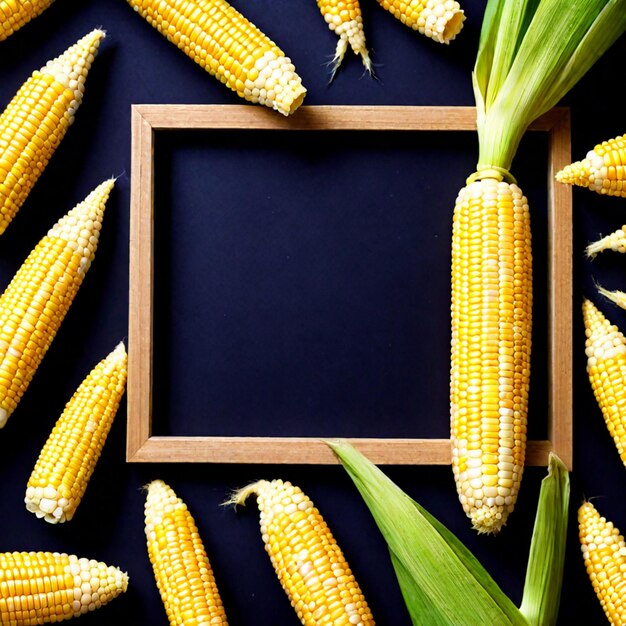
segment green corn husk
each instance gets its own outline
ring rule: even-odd
[[[484,15],[478,53],[472,78],[476,103],[480,153],[479,166],[487,164],[509,170],[521,138],[532,121],[556,105],[593,65],[626,29],[626,0],[489,0]]]
[[[522,601],[520,610],[533,626],[551,625],[557,623],[565,554],[570,488],[569,475],[566,468],[558,457],[551,453],[548,469],[548,475],[542,482],[526,574]]]
[[[433,626],[482,626],[486,624],[502,626],[553,626],[556,622],[564,559],[569,497],[569,476],[565,467],[556,455],[551,454],[548,475],[542,482],[521,610],[517,608],[473,555],[447,528],[404,492],[378,468],[352,446],[344,442],[328,441],[328,445],[333,449],[363,498],[388,545],[391,558],[412,623]]]

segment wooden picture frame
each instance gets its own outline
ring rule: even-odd
[[[186,462],[327,464],[337,463],[335,456],[321,439],[292,437],[154,436],[152,432],[152,375],[153,273],[154,133],[175,129],[305,131],[476,131],[476,113],[473,107],[361,106],[303,106],[293,117],[285,118],[265,108],[246,105],[133,105],[132,110],[132,144],[129,309],[129,357],[127,399],[128,412],[126,457],[128,462]],[[547,132],[549,137],[547,184],[548,193],[549,327],[548,439],[528,441],[526,464],[546,466],[550,450],[556,452],[571,470],[572,462],[572,202],[570,186],[554,184],[554,174],[570,161],[570,118],[568,108],[554,108],[532,124],[530,130]],[[435,465],[451,463],[450,440],[446,439],[355,438],[348,440],[377,464]]]

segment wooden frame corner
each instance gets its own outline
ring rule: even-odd
[[[246,105],[133,105],[132,110],[132,139],[129,310],[129,358],[127,396],[128,413],[126,458],[128,462],[187,462],[329,464],[338,462],[322,439],[290,437],[214,437],[156,436],[152,434],[153,233],[154,213],[154,136],[156,132],[177,129],[353,131],[475,131],[476,113],[474,107],[453,107],[303,106],[293,118],[284,118],[265,108]],[[568,108],[555,108],[534,122],[530,129],[549,134],[548,183],[549,335],[548,440],[528,441],[526,463],[530,465],[547,465],[549,452],[554,451],[571,470],[572,462],[572,202],[570,186],[554,184],[554,174],[570,161],[570,120]],[[377,464],[422,465],[451,464],[449,439],[371,439],[347,439]]]

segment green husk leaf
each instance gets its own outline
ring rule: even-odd
[[[488,5],[484,18],[475,70],[476,75],[481,77],[481,94],[487,108],[491,106],[503,83],[514,60],[518,48],[539,0],[522,0],[515,2],[500,0]]]
[[[435,626],[483,626],[488,623],[502,626],[529,626],[527,620],[465,546],[439,522],[406,494],[369,460],[347,443],[327,442],[337,455],[362,496],[388,545],[399,582],[414,624],[431,624]]]
[[[400,559],[396,557],[394,553],[390,551],[390,556],[406,606],[413,624],[424,624],[424,616],[428,615],[428,622],[430,626],[447,626],[449,622],[436,605],[429,601],[428,597],[423,591],[415,579],[405,567]]]
[[[626,29],[626,0],[529,0],[525,2],[507,2],[503,0],[489,0],[473,77],[478,111],[478,127],[480,148],[479,163],[509,169],[522,136],[531,122],[558,103],[564,96]]]
[[[568,519],[569,496],[570,492],[569,475],[566,467],[556,455],[550,454],[548,475],[542,482],[534,527],[522,601],[520,609],[532,626],[550,626],[557,623],[563,573]]]

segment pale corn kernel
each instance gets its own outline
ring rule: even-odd
[[[210,563],[193,517],[185,504],[168,485],[161,480],[155,480],[148,485],[145,507],[145,530],[149,558],[152,565],[156,583],[171,625],[192,624],[207,624],[227,626],[227,620]]]
[[[587,153],[585,159],[571,163],[556,174],[556,180],[563,183],[586,187],[601,194],[622,197],[626,197],[626,134],[603,142]]]
[[[292,114],[300,105],[304,99],[306,91],[291,61],[280,48],[225,0],[212,0],[210,4],[199,0],[128,0],[129,4],[145,19],[204,69],[246,100],[273,108],[284,115]],[[273,91],[270,86],[280,82],[281,91]]]
[[[583,313],[586,336],[587,372],[596,400],[600,408],[608,430],[615,444],[623,463],[626,464],[626,418],[622,406],[626,398],[624,383],[626,379],[626,338],[597,308],[589,299],[583,301]]]
[[[517,186],[489,177],[468,184],[459,194],[454,212],[452,254],[451,409],[452,465],[460,501],[478,532],[498,532],[514,507],[524,466],[529,375],[532,304],[532,266],[529,213],[526,199]]]
[[[109,355],[94,367],[75,392],[54,427],[40,454],[27,484],[25,500],[27,510],[35,513],[44,512],[43,519],[51,523],[61,523],[72,519],[83,497],[111,427],[125,388],[127,373],[127,354],[124,346],[121,342]]]
[[[318,7],[329,27],[339,38],[334,56],[330,63],[331,67],[331,81],[334,76],[344,57],[346,51],[349,45],[355,54],[361,56],[364,67],[371,75],[373,71],[372,63],[366,45],[365,34],[363,28],[361,12],[359,0],[317,0]]]
[[[85,80],[94,56],[105,33],[96,29],[82,38],[63,53],[32,74],[25,82],[0,116],[0,189],[0,235],[5,230],[20,208],[49,161],[73,120],[75,112],[82,100]],[[70,78],[73,74],[78,77],[74,81]]]
[[[341,551],[322,516],[307,496],[297,487],[281,480],[266,481],[262,480],[240,490],[229,500],[229,504],[243,504],[250,495],[256,494],[259,510],[264,544],[281,584],[298,616],[304,626],[320,626],[324,624],[359,624],[363,626],[374,626],[374,621],[366,601]],[[297,503],[297,510],[289,514],[291,503]]]
[[[598,253],[606,250],[610,250],[622,253],[626,253],[626,224],[619,229],[608,235],[596,241],[589,244],[586,249],[587,255],[592,258]]]
[[[377,0],[381,6],[404,24],[424,35],[440,43],[450,43],[462,29],[465,15],[459,4],[456,0]]]
[[[34,626],[45,622],[65,620],[96,609],[126,591],[129,577],[118,568],[92,560],[55,552],[12,552],[0,554],[0,603],[0,623],[24,626]],[[94,586],[84,587],[84,579],[98,581]],[[22,610],[29,607],[29,613],[25,615]]]
[[[107,199],[115,181],[111,179],[101,184],[51,228],[26,259],[0,297],[0,427],[8,419],[26,390],[37,368],[52,342],[78,290],[95,254],[99,230],[95,224],[101,224]],[[83,248],[75,242],[87,220],[93,222],[95,242],[89,241]],[[25,356],[17,360],[10,351],[13,346]]]
[[[578,509],[579,535],[584,563],[590,580],[607,618],[613,626],[617,626],[626,623],[626,544],[623,537],[615,526],[600,515],[594,506],[589,502],[585,502]]]

